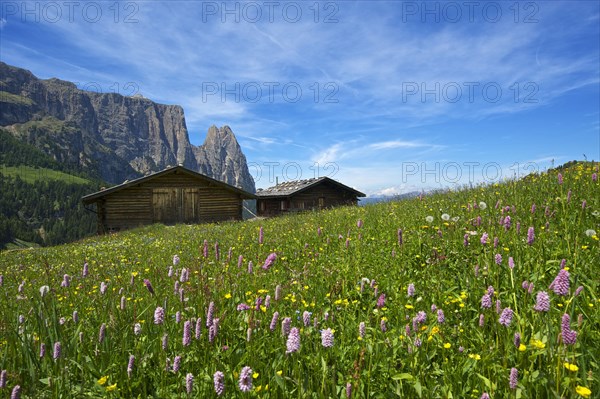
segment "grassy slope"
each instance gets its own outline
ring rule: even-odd
[[[23,165],[17,166],[8,166],[0,165],[0,174],[13,177],[19,176],[23,180],[26,182],[31,183],[42,180],[54,180],[61,181],[72,184],[87,184],[92,182],[83,178],[58,171],[45,168],[36,168]]]
[[[196,377],[195,395],[211,397],[213,372],[223,370],[228,397],[246,397],[237,390],[237,373],[247,364],[256,372],[254,396],[261,397],[341,397],[348,383],[353,387],[355,397],[444,397],[479,398],[484,390],[494,397],[575,397],[588,386],[595,395],[600,391],[600,282],[596,276],[600,257],[598,236],[587,236],[586,229],[600,230],[600,184],[591,180],[596,167],[589,164],[562,169],[564,184],[558,184],[556,171],[519,181],[403,201],[327,211],[260,221],[176,227],[154,226],[52,248],[0,253],[0,273],[5,274],[0,305],[4,310],[6,328],[0,330],[0,368],[9,369],[9,387],[18,382],[42,398],[61,393],[102,395],[108,385],[117,384],[109,394],[121,396],[185,397],[183,379],[188,371]],[[178,310],[184,319],[205,318],[208,302],[213,301],[221,324],[215,343],[209,343],[205,327],[200,340],[185,348],[182,343],[182,326],[172,320]],[[481,296],[493,285],[494,297],[515,313],[511,326],[500,326],[495,308],[481,309]],[[182,304],[172,292],[176,277],[166,276],[174,253],[182,259],[178,267],[190,268],[190,282],[182,284],[185,300]],[[286,341],[280,333],[282,317],[291,317],[293,326],[300,328],[302,345],[299,353],[286,354]],[[563,258],[570,274],[569,296],[561,297],[547,288],[558,273]],[[49,357],[39,360],[37,337],[48,347],[61,340],[65,354],[60,360],[61,368]],[[576,346],[564,346],[560,340],[560,323],[565,313],[572,316],[570,327],[578,333]],[[532,310],[537,290],[550,292],[550,312]],[[252,306],[267,294],[272,297],[271,307],[239,313],[235,308],[242,302]],[[16,334],[18,314],[30,315],[45,312],[48,325],[27,315],[24,334]],[[319,329],[334,328],[335,347],[322,349]],[[162,371],[167,357],[172,360],[176,354],[183,357],[180,374]],[[166,304],[167,320],[164,325],[153,325],[154,308]],[[509,386],[509,372],[512,367],[519,369],[519,384],[514,391]],[[278,260],[268,271],[260,268],[269,253],[277,252]],[[302,326],[302,312],[311,311],[319,326]],[[38,287],[47,283],[53,291],[42,303],[39,299]],[[13,301],[18,285],[24,280],[24,293],[30,300]],[[131,379],[127,376],[126,365],[131,353],[137,358]],[[107,324],[107,340],[98,345],[98,331],[102,322]],[[274,333],[267,328],[275,310],[281,317]],[[426,322],[411,329],[418,311],[426,312]],[[63,274],[74,276],[70,288],[59,287]],[[156,296],[151,296],[141,283],[144,277],[152,282]],[[86,260],[90,266],[90,277],[81,278],[81,266]],[[528,227],[534,227],[535,241],[529,246],[526,241]],[[434,304],[446,313],[442,323],[431,308]],[[500,217],[511,215],[510,229],[499,224]],[[514,347],[514,333],[521,334],[522,351]],[[160,349],[164,333],[170,338],[168,351]],[[359,322],[366,324],[366,335],[358,340]],[[531,294],[521,286],[524,280],[535,285]],[[372,289],[367,283],[361,293],[360,280],[377,281]],[[133,335],[133,324],[142,324],[142,335]],[[109,284],[105,295],[98,292],[101,280]],[[275,301],[275,286],[282,286],[282,299]],[[73,323],[70,313],[79,310],[80,324]],[[472,203],[487,202],[487,209],[472,209]],[[406,287],[413,283],[417,294],[409,298]],[[264,228],[264,244],[258,245],[258,230]],[[384,293],[386,306],[378,309],[377,300]],[[398,244],[397,229],[403,229],[403,244]],[[579,366],[575,372],[564,367],[564,362]],[[208,244],[208,258],[202,255],[204,239]],[[109,376],[105,386],[95,382],[102,376]],[[483,232],[490,234],[485,246],[480,241]],[[51,388],[43,384],[49,376],[55,381]],[[507,268],[509,256],[515,261],[514,270]],[[579,296],[572,295],[578,285],[584,288]],[[214,243],[218,242],[221,254],[217,260]],[[67,318],[65,325],[58,327],[60,316]],[[484,314],[485,326],[479,327],[480,314]],[[442,213],[459,219],[442,220]],[[255,263],[251,274],[247,270],[249,261]],[[123,296],[126,309],[118,310]],[[383,319],[388,331],[380,330]]]

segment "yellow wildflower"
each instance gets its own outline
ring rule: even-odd
[[[108,378],[108,376],[104,376],[102,377],[97,381],[99,385],[103,385],[107,382]]]
[[[111,391],[116,390],[117,386],[117,383],[114,384],[106,387],[106,391]]]
[[[451,346],[451,344],[447,342],[447,343],[444,344],[444,348],[447,349],[449,349]]]
[[[226,299],[230,299],[232,297],[231,293],[226,293],[228,294],[225,294],[224,298]]]
[[[585,398],[586,398],[590,397],[591,393],[591,391],[589,388],[581,386],[578,385],[576,388],[576,393]]]
[[[524,344],[520,344],[518,350],[522,352],[526,351],[526,346]]]
[[[570,371],[574,371],[574,372],[578,371],[578,367],[577,365],[566,362],[564,363],[564,367]]]

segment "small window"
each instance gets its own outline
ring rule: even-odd
[[[287,208],[287,202],[286,200],[282,200],[281,203],[281,210],[286,210]]]
[[[323,208],[324,206],[325,208],[325,197],[319,197],[318,201],[319,205],[319,207]]]

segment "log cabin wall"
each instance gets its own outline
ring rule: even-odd
[[[242,219],[242,196],[236,192],[214,183],[177,170],[173,172],[144,181],[136,185],[105,195],[97,201],[98,223],[98,232],[103,233],[124,230],[154,223],[161,223],[166,224],[215,222]]]

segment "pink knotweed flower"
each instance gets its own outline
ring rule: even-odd
[[[154,316],[154,324],[160,325],[164,323],[165,313],[164,308],[160,307],[158,307],[155,309]]]
[[[271,301],[271,297],[270,295],[266,295],[265,300],[265,307],[268,308],[270,307]]]
[[[533,308],[535,311],[540,312],[548,312],[550,308],[550,298],[547,292],[543,291],[539,291],[536,296],[536,303]]]
[[[519,348],[521,341],[521,337],[520,333],[516,332],[514,335],[514,339],[513,342],[516,348]]]
[[[247,268],[247,272],[248,274],[252,274],[253,272],[253,263],[254,262],[250,261],[249,260]]]
[[[239,385],[239,389],[243,392],[248,392],[252,390],[253,382],[253,376],[252,378],[253,370],[248,366],[244,366],[246,367],[243,367],[240,373],[238,385]]]
[[[186,391],[189,396],[192,393],[193,387],[194,378],[192,373],[188,373],[185,380],[186,382]]]
[[[425,322],[427,318],[427,314],[423,311],[419,311],[415,317],[415,319],[417,322],[417,323],[421,324],[425,323]]]
[[[2,370],[0,373],[0,388],[4,388],[6,386],[7,374],[7,370]]]
[[[184,323],[182,341],[183,346],[189,346],[191,343],[191,322],[187,319]]]
[[[211,342],[212,344],[217,334],[217,330],[214,324],[209,327],[209,332],[208,336],[210,344]]]
[[[168,335],[169,334],[165,333],[162,338],[162,343],[161,341],[162,349],[166,351],[168,346]]]
[[[360,322],[359,325],[359,337],[363,339],[366,333],[366,327],[364,322]]]
[[[83,266],[82,273],[82,275],[84,278],[88,276],[89,272],[89,267],[87,262],[85,262]]]
[[[63,279],[63,281],[61,283],[61,287],[69,287],[70,285],[70,276],[68,274],[64,274]]]
[[[129,378],[131,378],[131,377],[133,370],[134,365],[135,357],[134,355],[130,355],[127,368],[127,373]]]
[[[377,302],[377,308],[381,308],[385,306],[385,300],[386,298],[385,294],[381,294],[378,299]]]
[[[180,262],[180,259],[178,255],[177,254],[173,256],[173,264],[174,266],[178,266]]]
[[[262,267],[264,270],[268,270],[273,264],[277,258],[277,254],[275,253],[271,253],[266,259]]]
[[[563,177],[561,173],[558,173],[557,178],[558,184],[561,185],[563,184]]]
[[[492,302],[491,297],[489,293],[487,293],[483,295],[481,299],[481,307],[485,309],[491,308],[492,304]]]
[[[507,215],[504,220],[504,227],[507,232],[510,229],[511,225],[511,217]]]
[[[562,318],[561,329],[562,340],[565,345],[574,345],[576,342],[577,332],[570,330],[570,315],[565,313]]]
[[[277,285],[275,289],[275,301],[279,301],[281,298],[281,292],[282,290],[280,285]]]
[[[20,385],[16,385],[13,389],[11,393],[11,399],[20,399],[21,397],[21,389]]]
[[[40,346],[40,348],[39,357],[42,358],[44,357],[46,352],[46,348],[45,343],[41,343]]]
[[[304,326],[309,326],[311,319],[311,313],[307,311],[304,311],[303,314],[303,322]]]
[[[385,318],[382,318],[380,322],[380,328],[382,332],[386,332],[387,331],[387,327],[386,323]]]
[[[282,321],[282,334],[285,338],[286,337],[289,335],[291,328],[291,323],[292,321],[290,317],[285,317]]]
[[[482,327],[483,327],[485,323],[485,319],[484,314],[480,314],[479,319],[479,326]]]
[[[519,222],[517,222],[516,226],[516,230],[517,234],[520,234],[521,227],[521,223]]]
[[[518,382],[518,371],[515,367],[511,368],[509,378],[509,387],[512,389],[516,389]]]
[[[438,309],[437,312],[437,322],[441,324],[445,322],[445,317],[444,313],[442,309]]]
[[[294,327],[290,330],[290,332],[287,339],[286,346],[286,354],[288,354],[296,352],[300,349],[300,336],[298,328]]]
[[[218,241],[216,241],[214,246],[215,254],[215,258],[217,261],[220,260],[220,249]]]
[[[326,348],[333,347],[334,343],[334,334],[330,327],[326,329],[322,330],[321,331],[321,340],[322,346]]]
[[[583,286],[579,286],[575,291],[574,296],[579,296],[584,289],[584,287]]]
[[[498,237],[494,237],[493,243],[493,247],[496,248],[498,247],[499,243],[499,239]]]
[[[480,243],[483,245],[486,245],[488,243],[489,237],[488,233],[486,232],[484,232],[481,237],[480,239]]]
[[[181,321],[181,312],[179,311],[177,311],[175,315],[175,320],[176,324],[179,324]]]
[[[480,399],[490,399],[490,397],[488,393],[484,392],[481,396]]]
[[[409,297],[413,297],[415,294],[415,287],[413,283],[410,283],[407,288],[407,294]]]
[[[106,328],[106,324],[104,323],[102,323],[99,330],[98,342],[101,343],[103,342],[105,338]]]
[[[269,328],[270,328],[270,331],[274,331],[276,328],[278,322],[279,316],[279,311],[278,313],[277,311],[273,313],[272,320],[271,320]]]
[[[582,209],[584,210],[587,206],[587,202],[588,201],[584,200],[582,202]]]
[[[135,323],[134,326],[134,334],[136,335],[140,335],[141,333],[142,328],[140,323]]]
[[[495,262],[497,265],[501,265],[502,261],[502,255],[498,253],[498,254],[495,255]]]
[[[533,244],[535,237],[534,227],[530,227],[528,228],[527,239],[527,244],[531,246]]]
[[[499,319],[499,323],[507,327],[511,324],[513,315],[513,313],[512,309],[508,308],[503,309]]]
[[[213,381],[215,393],[218,395],[216,396],[220,396],[224,393],[225,385],[225,378],[224,373],[220,371],[216,371],[213,376]]]
[[[508,261],[508,265],[511,270],[514,269],[515,265],[513,257],[509,257]]]
[[[347,381],[346,388],[346,398],[351,398],[352,394],[352,383],[348,382]]]
[[[188,281],[189,279],[189,272],[187,268],[183,268],[181,271],[179,282],[184,283]]]
[[[208,258],[208,241],[206,240],[204,240],[203,245],[203,256],[204,258]]]
[[[570,285],[569,278],[569,273],[566,269],[561,269],[553,281],[550,285],[549,288],[553,290],[555,294],[565,296],[569,294]]]
[[[214,310],[214,308],[215,306],[213,301],[212,300],[209,304],[207,311],[206,322],[206,326],[209,327],[213,324]]]
[[[496,311],[499,315],[502,311],[501,303],[500,299],[497,299],[496,302]]]
[[[120,300],[120,309],[123,310],[125,309],[126,305],[126,300],[125,296],[122,296]]]
[[[240,268],[241,268],[241,267],[243,263],[243,256],[241,255],[239,255],[238,260],[237,267]]]
[[[597,182],[597,173],[593,173],[592,176],[592,180],[593,182]]]
[[[173,372],[177,373],[179,371],[181,363],[181,356],[177,355],[179,356],[175,356],[172,369],[173,371]]]
[[[195,331],[195,338],[196,340],[200,339],[202,330],[202,322],[201,318],[199,318],[196,320]]]

